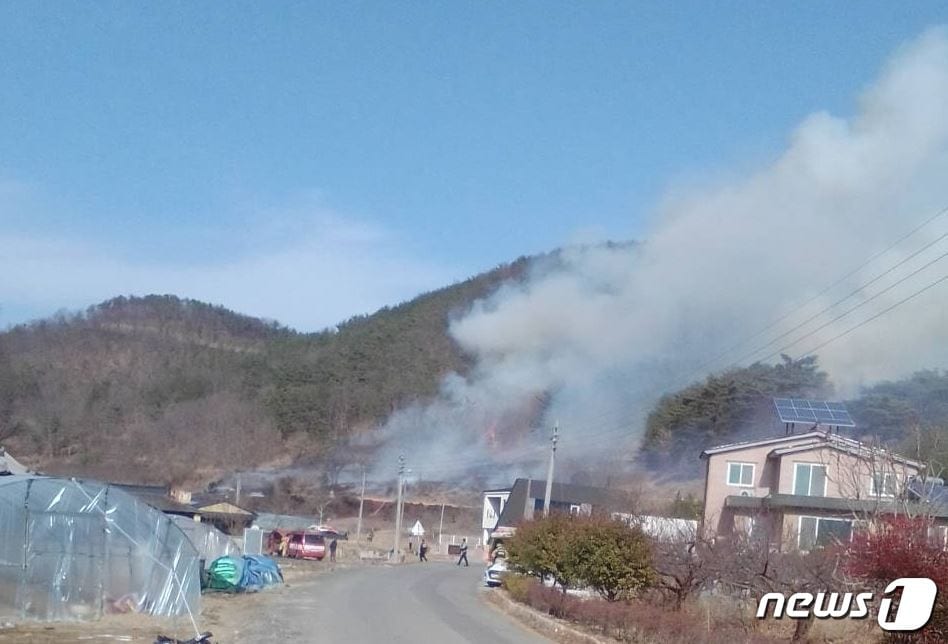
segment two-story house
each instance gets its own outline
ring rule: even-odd
[[[767,539],[776,547],[808,549],[835,539],[849,540],[854,523],[876,514],[898,512],[906,508],[905,492],[910,481],[923,472],[923,464],[816,426],[813,430],[801,433],[717,446],[704,451],[701,457],[707,461],[702,530],[707,537],[725,537],[738,530]]]

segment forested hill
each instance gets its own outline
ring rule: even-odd
[[[299,333],[278,324],[238,314],[223,308],[172,296],[118,297],[80,313],[60,315],[0,332],[0,443],[29,464],[48,471],[140,482],[206,481],[237,469],[304,460],[331,471],[354,457],[348,438],[378,425],[397,407],[435,395],[442,376],[451,371],[465,372],[470,365],[447,334],[449,320],[508,280],[520,281],[538,258],[522,258],[468,280],[317,333]],[[833,397],[831,379],[810,359],[729,370],[662,398],[648,417],[641,462],[675,476],[699,476],[698,452],[705,447],[782,430],[772,422],[772,396]],[[948,374],[927,370],[902,381],[877,384],[849,402],[860,436],[877,438],[911,455],[948,460]],[[555,263],[557,253],[542,258]]]
[[[169,295],[134,298],[119,297],[83,311],[21,325],[0,334],[0,443],[37,468],[135,481],[205,480],[227,470],[324,453],[336,440],[383,420],[394,407],[434,394],[441,376],[450,370],[465,370],[465,360],[447,334],[448,320],[507,280],[521,280],[533,259],[523,258],[467,280],[370,315],[353,318],[333,329],[309,335],[218,307]]]
[[[819,367],[815,356],[794,362],[785,356],[777,365],[756,364],[711,375],[704,380],[660,399],[648,417],[640,459],[646,465],[669,474],[691,476],[699,474],[698,454],[707,447],[781,432],[784,428],[774,419],[773,397],[791,397],[836,399],[830,379]],[[858,439],[888,446],[896,451],[930,464],[935,470],[948,472],[948,372],[927,370],[898,381],[879,383],[865,389],[854,399],[845,401],[857,428],[842,430]]]

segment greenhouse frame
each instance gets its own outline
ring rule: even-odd
[[[47,621],[76,621],[96,619],[107,613],[137,612],[160,617],[188,617],[193,625],[200,610],[200,556],[186,534],[167,516],[121,490],[104,483],[26,475],[0,476],[0,618]]]

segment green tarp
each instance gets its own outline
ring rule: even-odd
[[[244,564],[242,559],[228,556],[224,556],[213,561],[207,569],[207,587],[211,589],[234,592],[238,589],[243,573]]]

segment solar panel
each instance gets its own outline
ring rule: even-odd
[[[781,422],[788,423],[805,423],[841,427],[855,427],[855,423],[844,405],[838,402],[783,398],[775,398],[774,403],[777,414]]]

